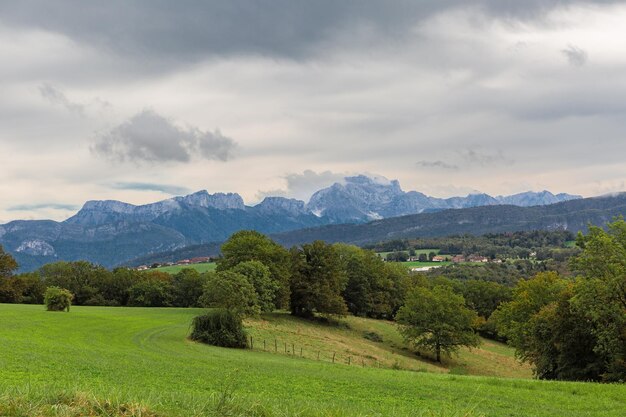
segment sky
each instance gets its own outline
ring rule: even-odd
[[[477,191],[498,195],[545,190],[592,196],[626,190],[626,2],[547,0],[420,0],[318,0],[140,1],[24,0],[0,3],[0,224],[15,219],[66,219],[87,200],[113,199],[142,204],[205,189],[211,192],[238,192],[250,206],[271,194],[308,200],[311,193],[348,175],[369,174],[399,180],[403,188],[442,198]]]

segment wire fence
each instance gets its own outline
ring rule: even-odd
[[[297,357],[336,364],[340,364],[365,367],[388,368],[394,368],[394,366],[386,366],[376,358],[366,355],[350,354],[329,350],[325,350],[317,349],[311,346],[301,345],[276,338],[268,340],[256,338],[248,336],[248,349],[256,351],[266,352],[285,355],[293,357]]]

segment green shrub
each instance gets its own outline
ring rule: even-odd
[[[73,294],[69,291],[65,289],[58,287],[48,287],[44,295],[44,301],[48,311],[62,311],[66,310],[68,313],[70,310],[71,302],[73,298]]]
[[[365,339],[376,342],[383,342],[383,337],[379,334],[373,331],[368,331],[370,332],[365,332],[363,336]]]
[[[247,337],[244,330],[241,317],[231,311],[224,309],[214,309],[203,315],[195,317],[192,324],[193,328],[190,339],[216,346],[236,348],[247,348]]]

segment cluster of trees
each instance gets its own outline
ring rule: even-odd
[[[407,239],[392,240],[371,245],[365,247],[379,252],[388,252],[410,254],[411,251],[422,249],[438,248],[441,255],[454,255],[459,254],[467,256],[474,254],[478,254],[494,259],[529,259],[534,252],[539,260],[554,259],[562,261],[578,253],[578,248],[566,248],[567,243],[575,240],[575,235],[568,231],[556,230],[558,231],[524,231],[476,236],[470,235],[452,236],[441,238]]]
[[[57,287],[70,291],[73,295],[73,305],[135,306],[154,307],[168,306],[187,307],[199,306],[199,299],[202,294],[206,277],[191,269],[186,269],[173,276],[168,274],[156,271],[137,271],[124,268],[120,268],[110,271],[100,266],[83,261],[74,262],[58,262],[45,265],[36,272],[0,277],[0,302],[9,303],[43,304],[46,288]]]
[[[592,226],[586,236],[579,235],[577,243],[583,252],[571,261],[576,277],[563,277],[554,272],[541,273],[529,280],[521,281],[513,290],[512,300],[501,304],[491,318],[498,330],[515,347],[519,357],[533,364],[537,377],[547,379],[619,381],[626,381],[626,223],[621,219],[608,225],[607,230]]]
[[[373,253],[354,246],[342,244],[328,244],[318,241],[287,250],[262,234],[252,231],[242,231],[234,234],[222,247],[222,258],[218,260],[217,275],[228,273],[231,280],[243,281],[241,276],[248,277],[256,292],[253,298],[258,306],[249,311],[270,311],[274,309],[289,309],[294,315],[310,317],[316,314],[333,315],[344,315],[349,312],[356,315],[380,318],[392,318],[401,305],[404,294],[411,278],[407,270],[403,266],[386,263]],[[244,266],[249,269],[250,262],[255,262],[255,273],[246,273]],[[220,306],[218,296],[209,305]],[[267,268],[267,273],[259,275],[260,268]],[[250,279],[251,275],[259,278]]]

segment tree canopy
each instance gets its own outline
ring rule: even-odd
[[[246,230],[234,233],[221,247],[222,257],[218,261],[217,271],[223,271],[231,269],[241,262],[252,261],[259,261],[269,268],[272,280],[279,283],[280,287],[276,294],[274,302],[276,308],[288,308],[289,303],[290,277],[290,259],[289,252],[284,248],[270,239],[270,238],[256,231]]]
[[[440,285],[431,289],[424,287],[417,286],[410,290],[406,297],[405,304],[401,307],[396,315],[396,320],[400,326],[400,331],[407,342],[418,348],[423,348],[434,352],[437,361],[441,363],[441,353],[451,354],[455,352],[462,346],[479,346],[479,337],[474,333],[473,326],[477,318],[476,313],[465,306],[465,301],[461,295],[455,293],[450,286]]]
[[[316,241],[310,244],[305,244],[300,248],[292,248],[291,310],[293,315],[309,317],[316,313],[332,315],[345,315],[347,311],[346,303],[341,295],[346,285],[346,279],[338,251],[333,246],[320,241]]]

